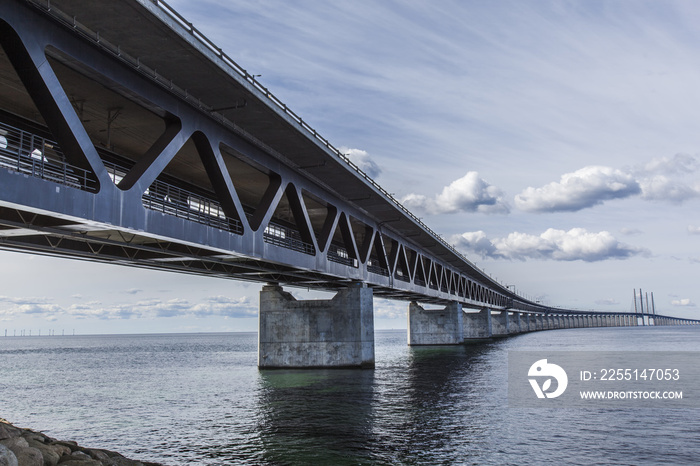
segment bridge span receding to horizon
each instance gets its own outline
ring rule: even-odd
[[[120,0],[107,3],[85,0],[7,0],[0,7],[0,248],[9,250],[266,283],[260,295],[260,367],[369,366],[374,364],[373,296],[403,300],[409,304],[409,344],[458,344],[464,341],[544,329],[653,323],[657,325],[698,324],[694,320],[626,313],[599,313],[546,306],[523,297],[483,272],[403,206],[176,11],[160,0]],[[296,301],[282,285],[337,292],[332,300]]]

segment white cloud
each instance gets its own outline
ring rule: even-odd
[[[671,157],[666,156],[652,159],[649,163],[645,164],[641,172],[649,174],[684,175],[688,173],[692,173],[700,169],[700,158],[696,155],[682,154],[678,153]]]
[[[46,297],[18,297],[0,296],[0,302],[6,302],[18,305],[39,305],[46,304],[50,303],[50,298]]]
[[[696,235],[700,235],[700,226],[690,225],[688,225],[687,229],[689,234]]]
[[[454,181],[444,188],[440,194],[436,195],[433,199],[417,194],[410,194],[404,197],[401,201],[407,208],[429,214],[448,214],[461,212],[508,213],[509,209],[503,198],[503,194],[501,190],[482,179],[476,171],[470,171],[464,176]]]
[[[632,173],[636,176],[642,189],[641,196],[644,200],[663,201],[679,204],[687,200],[700,196],[700,189],[698,185],[692,186],[685,183],[684,178],[696,172],[700,167],[700,159],[697,155],[681,154],[676,154],[672,157],[663,157],[655,158],[640,168],[633,169]]]
[[[643,233],[641,229],[625,227],[620,229],[620,233],[627,236],[633,236],[638,235]]]
[[[595,305],[596,304],[604,306],[617,306],[620,304],[619,301],[613,298],[609,298],[605,299],[600,299],[595,301]]]
[[[588,166],[574,172],[562,175],[559,182],[553,182],[540,188],[527,187],[522,193],[515,196],[515,203],[517,207],[525,211],[538,212],[575,211],[601,204],[607,200],[625,198],[641,193],[641,189],[638,182],[632,176],[617,169],[603,166]]]
[[[9,317],[22,315],[54,320],[60,316],[67,316],[78,319],[123,320],[147,318],[180,317],[188,316],[201,318],[210,316],[231,317],[257,317],[257,307],[248,297],[230,298],[219,296],[204,298],[201,302],[193,303],[185,299],[175,298],[167,300],[153,299],[142,300],[135,303],[121,303],[105,306],[98,302],[85,303],[62,306],[55,304],[49,304],[42,300],[34,298],[18,298],[0,297],[0,302],[9,303],[0,309],[0,316]]]
[[[459,248],[486,257],[498,259],[512,259],[519,260],[534,259],[564,261],[570,261],[581,260],[587,262],[593,262],[611,259],[623,259],[642,254],[649,254],[646,250],[621,243],[608,232],[604,231],[596,233],[587,231],[581,228],[574,228],[568,231],[554,229],[550,228],[538,236],[517,232],[511,233],[505,238],[489,239],[483,231],[465,233],[452,238],[453,243]]]
[[[672,306],[685,307],[695,307],[696,305],[691,300],[687,298],[682,298],[684,299],[675,299],[671,301]]]
[[[381,174],[382,170],[375,162],[366,151],[358,149],[349,148],[341,146],[338,150],[346,156],[350,161],[371,178],[376,178]]]
[[[403,301],[396,301],[384,299],[375,299],[374,308],[374,315],[375,319],[381,318],[384,319],[406,319],[408,304]]]
[[[245,296],[235,299],[223,296],[215,296],[207,299],[204,303],[200,303],[192,308],[196,317],[220,316],[233,318],[240,317],[256,317],[258,314],[258,308],[253,304],[249,298]]]
[[[700,189],[688,186],[676,180],[672,180],[664,175],[658,175],[641,179],[639,182],[642,191],[641,196],[644,200],[667,201],[673,203],[679,204],[689,199],[700,196]]]
[[[661,201],[680,204],[687,200],[700,196],[700,185],[691,186],[682,179],[700,169],[700,157],[686,154],[677,154],[672,157],[655,158],[643,166],[622,170],[604,166],[588,166],[571,173],[562,175],[560,181],[550,183],[540,188],[528,187],[515,197],[515,205],[523,211],[540,212],[578,211],[614,199],[622,199],[638,195],[644,200]]]

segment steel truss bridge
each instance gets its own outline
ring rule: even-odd
[[[158,0],[122,0],[102,3],[91,0],[5,0],[0,6],[0,248],[258,282],[268,282],[334,291],[360,281],[371,287],[375,296],[434,304],[459,303],[466,307],[541,313],[578,313],[570,310],[551,308],[521,297],[480,270],[358,168],[223,51],[165,3]]]

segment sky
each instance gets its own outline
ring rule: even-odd
[[[693,1],[559,0],[321,1],[168,0],[171,5],[329,141],[340,148],[380,184],[486,272],[523,295],[559,307],[627,312],[633,309],[633,289],[653,294],[657,313],[700,319],[700,130],[700,3]],[[109,333],[249,331],[257,329],[257,303],[261,285],[13,253],[0,253],[2,281],[0,292],[0,332]],[[375,328],[405,328],[407,303],[375,300]],[[290,289],[300,300],[326,296]]]

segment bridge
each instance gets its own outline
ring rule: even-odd
[[[374,364],[373,297],[409,301],[409,345],[450,344],[544,329],[601,326],[698,324],[692,320],[635,313],[595,313],[546,306],[522,297],[480,270],[381,187],[183,17],[161,0],[117,0],[107,3],[88,0],[6,0],[0,6],[0,248],[11,250],[265,283],[260,296],[259,367],[370,366]],[[296,301],[282,286],[335,291],[332,300]]]

